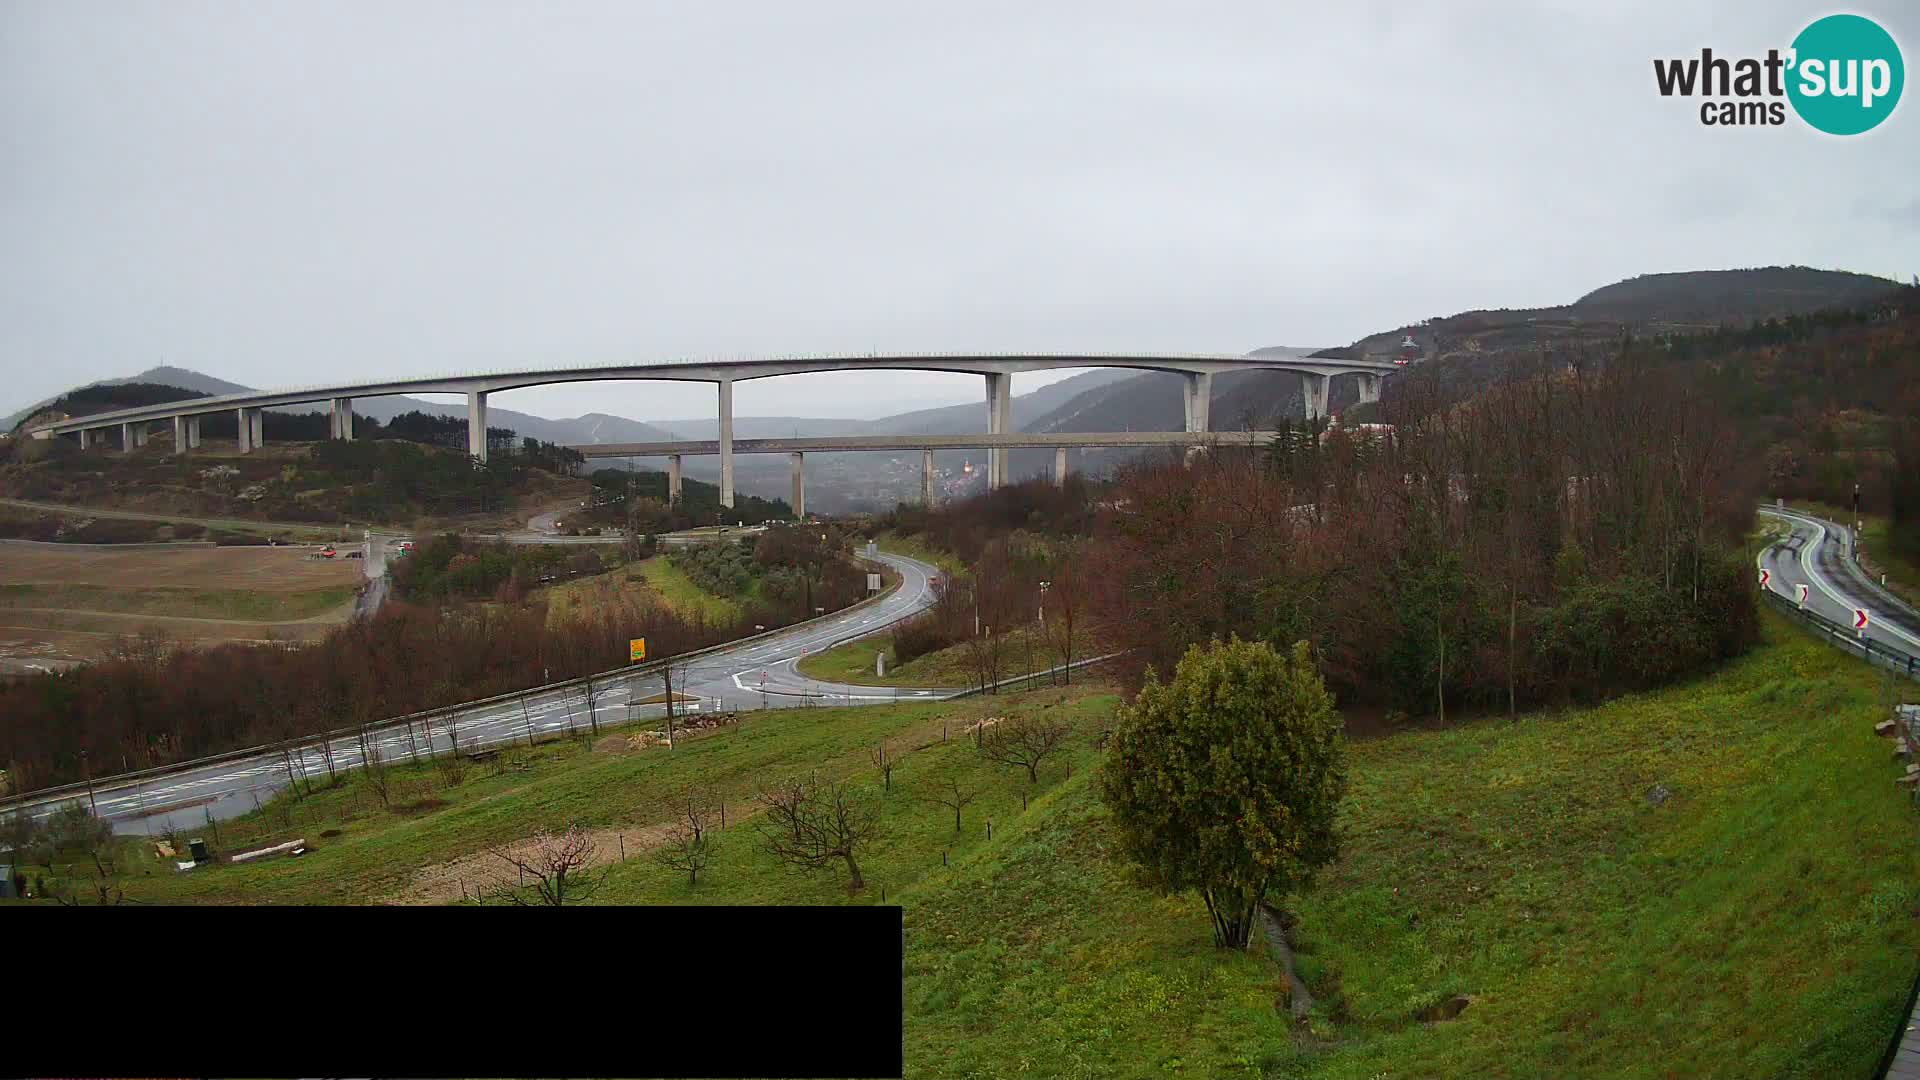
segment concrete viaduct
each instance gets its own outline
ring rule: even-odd
[[[734,439],[731,453],[789,453],[792,464],[791,506],[798,517],[805,514],[804,455],[809,452],[917,450],[922,453],[922,503],[934,505],[934,454],[936,450],[985,449],[995,453],[1016,448],[1055,448],[1053,479],[1057,487],[1064,484],[1067,467],[1067,451],[1072,448],[1246,446],[1264,446],[1279,434],[1273,431],[1244,431],[1199,433],[1150,431],[1144,432],[1033,434],[965,434],[930,436],[901,435]],[[721,454],[718,439],[667,442],[589,444],[570,447],[590,458],[664,457],[668,460],[669,500],[677,503],[682,491],[682,457]]]
[[[988,437],[1011,434],[1012,377],[1018,373],[1064,368],[1109,367],[1178,373],[1184,377],[1185,440],[1177,433],[1121,433],[1087,437],[1170,436],[1169,443],[1203,444],[1190,436],[1207,432],[1212,376],[1230,371],[1263,370],[1292,372],[1303,377],[1303,404],[1307,417],[1326,416],[1331,378],[1349,374],[1358,376],[1361,402],[1377,401],[1384,378],[1399,369],[1390,363],[1324,358],[1264,358],[1248,356],[1052,354],[940,354],[773,358],[534,369],[415,378],[203,397],[71,418],[37,425],[28,432],[39,440],[72,433],[84,448],[100,442],[116,427],[123,451],[143,445],[155,422],[171,421],[175,448],[190,450],[199,445],[200,416],[231,410],[237,414],[240,452],[247,453],[263,444],[262,410],[273,407],[326,402],[330,410],[333,438],[352,439],[352,409],[355,398],[410,394],[460,394],[468,399],[469,454],[485,461],[488,395],[504,391],[558,383],[596,381],[691,381],[716,384],[720,437],[707,446],[721,458],[721,504],[733,506],[733,387],[736,382],[785,375],[839,371],[896,370],[963,373],[984,377]],[[1009,443],[975,442],[953,443],[954,448],[986,446],[989,487],[1007,482],[1007,449],[1017,445],[1151,445],[1155,442]],[[609,456],[607,446],[590,447],[595,456]],[[885,448],[945,448],[892,445]]]

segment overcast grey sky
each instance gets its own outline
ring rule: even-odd
[[[1795,263],[1909,277],[1920,266],[1920,102],[1906,101],[1875,133],[1843,140],[1787,127],[1707,129],[1692,105],[1654,92],[1651,58],[1783,48],[1825,3],[1451,4],[1155,4],[231,3],[5,0],[0,28],[0,413],[86,381],[170,363],[260,387],[472,368],[790,352],[974,349],[1245,351],[1262,345],[1337,345],[1410,320],[1477,307],[1553,304],[1638,272]],[[740,386],[739,413],[869,416],[981,396],[976,379],[907,375],[795,377]],[[499,396],[499,406],[557,417],[598,410],[651,419],[711,414],[710,387],[639,383],[532,389]],[[1916,62],[1920,15],[1911,4],[1848,9],[1880,19]]]

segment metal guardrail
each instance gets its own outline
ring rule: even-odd
[[[1825,639],[1829,644],[1862,658],[1872,665],[1884,668],[1915,682],[1920,682],[1920,658],[1873,639],[1860,636],[1856,631],[1799,606],[1788,598],[1769,589],[1763,589],[1762,594],[1780,612],[1800,622],[1816,635]]]
[[[760,633],[695,650],[572,679],[564,680],[381,720],[366,725],[368,735],[382,734],[418,723],[425,724],[453,714],[524,698],[532,695],[585,687],[603,680],[630,679],[657,673],[670,663],[677,665],[703,656],[730,649],[862,608],[880,601],[901,587],[903,578],[886,589],[838,610]],[[39,789],[0,799],[0,811],[91,791],[112,790],[156,778],[271,753],[284,748],[299,750],[311,744],[359,735],[361,727],[347,726],[268,744],[262,744],[147,769],[108,775],[95,780]],[[864,564],[876,562],[857,552],[854,557]]]

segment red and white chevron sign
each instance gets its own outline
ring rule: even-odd
[[[1768,587],[1770,583],[1770,570],[1763,568],[1759,570],[1759,583],[1762,588]]]
[[[1866,629],[1869,623],[1869,613],[1867,609],[1861,609],[1857,608],[1853,609],[1854,621],[1853,627],[1857,630],[1862,630]]]

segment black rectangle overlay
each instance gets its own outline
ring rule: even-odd
[[[120,907],[113,912],[16,909],[6,921],[13,942],[40,941],[47,963],[34,963],[33,992],[12,995],[7,1076],[162,1077],[899,1077],[903,1067],[903,926],[899,906],[857,905],[824,907],[579,907],[544,912],[515,908]]]

